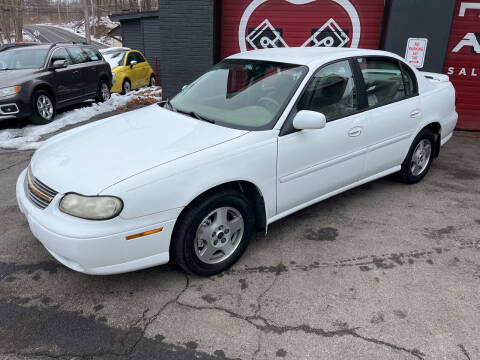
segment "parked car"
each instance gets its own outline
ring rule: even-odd
[[[94,47],[82,44],[72,43],[46,44],[9,46],[0,51],[0,119],[19,118],[28,117],[33,124],[45,124],[54,120],[57,109],[93,98],[100,102],[110,98],[111,72],[109,65]]]
[[[136,50],[131,50],[130,48],[119,47],[115,48],[110,48],[99,50],[109,63],[112,69],[113,85],[111,91],[124,94],[130,92],[131,90],[146,86],[150,86],[152,87],[156,85],[156,79],[155,74],[152,68],[141,52]]]
[[[26,215],[32,232],[58,261],[75,270],[91,274],[110,274],[130,271],[166,263],[171,258],[186,271],[207,276],[225,270],[239,258],[246,248],[255,230],[266,232],[268,225],[296,211],[364,183],[392,174],[407,184],[417,183],[426,175],[441,146],[451,138],[458,117],[455,108],[455,90],[445,75],[418,72],[397,55],[382,51],[336,48],[290,48],[252,51],[232,56],[216,65],[171,100],[77,128],[51,138],[34,155],[29,166],[19,176],[16,191],[20,209]]]

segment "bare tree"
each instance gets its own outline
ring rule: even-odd
[[[85,34],[86,42],[90,44],[91,43],[90,30],[89,11],[88,0],[84,0],[84,14],[85,30]]]

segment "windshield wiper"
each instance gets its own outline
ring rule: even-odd
[[[204,118],[194,111],[184,111],[176,109],[178,110],[176,111],[190,116],[202,121],[208,122],[212,124],[215,124],[215,121],[211,119]]]

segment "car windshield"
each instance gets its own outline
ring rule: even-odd
[[[123,64],[125,55],[127,51],[125,50],[107,50],[109,51],[102,52],[102,54],[105,59],[110,65],[111,69],[112,69],[118,66],[122,66]]]
[[[306,66],[251,60],[226,60],[218,64],[187,87],[170,101],[175,110],[202,118],[218,124],[240,129],[257,130],[271,129],[274,125],[289,100],[308,70]]]
[[[43,67],[45,63],[47,55],[49,50],[46,48],[25,47],[21,48],[13,48],[0,52],[0,69],[4,70],[9,69],[38,69]]]

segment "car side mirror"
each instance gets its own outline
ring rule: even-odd
[[[188,87],[188,85],[184,85],[181,90],[183,91],[184,90]]]
[[[311,129],[323,129],[326,125],[326,118],[324,114],[318,112],[307,110],[300,110],[295,116],[293,120],[293,127],[298,130]]]
[[[132,67],[138,63],[136,60],[135,60],[131,60],[129,66],[130,64],[130,68],[134,68]]]
[[[60,60],[55,60],[52,65],[53,69],[58,69],[67,67],[67,63],[66,60],[62,59],[58,59]]]

